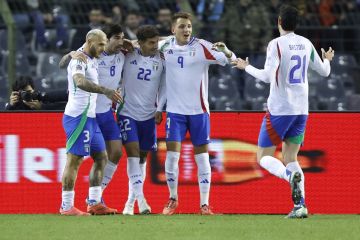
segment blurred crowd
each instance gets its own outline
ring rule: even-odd
[[[194,32],[197,36],[212,41],[224,41],[237,53],[246,53],[263,52],[269,40],[278,34],[276,28],[278,7],[283,3],[289,3],[295,5],[301,12],[302,16],[300,32],[311,39],[317,44],[326,45],[330,44],[339,51],[359,51],[358,44],[348,44],[348,41],[359,41],[359,31],[351,27],[360,25],[360,0],[317,0],[311,1],[301,0],[155,0],[43,0],[8,0],[9,4],[19,28],[27,35],[27,39],[32,38],[35,32],[35,47],[41,49],[76,49],[83,40],[84,35],[88,30],[101,27],[108,22],[119,23],[124,26],[126,37],[135,40],[137,28],[143,24],[156,24],[163,36],[171,34],[171,14],[180,11],[192,12],[195,17]],[[54,33],[51,37],[45,29],[54,29]],[[339,33],[339,25],[343,27]]]

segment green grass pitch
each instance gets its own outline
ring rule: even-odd
[[[214,239],[237,239],[248,240],[252,239],[267,240],[280,240],[284,239],[295,240],[320,239],[333,240],[360,239],[360,215],[312,215],[306,219],[284,219],[284,215],[225,215],[203,216],[190,214],[169,216],[155,215],[139,216],[124,216],[120,215],[110,216],[68,217],[56,215],[22,215],[0,215],[0,239],[5,240],[9,239],[46,240],[52,239],[87,240],[93,239],[100,240],[123,239],[129,240],[136,239],[176,240],[193,239],[205,240]]]

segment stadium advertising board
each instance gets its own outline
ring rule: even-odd
[[[57,213],[61,199],[61,175],[66,162],[65,137],[61,123],[62,113],[0,113],[0,213]],[[287,213],[292,207],[289,187],[287,183],[263,171],[256,162],[256,147],[258,132],[264,113],[211,113],[211,135],[212,141],[209,147],[213,182],[211,190],[210,203],[215,213]],[[301,149],[299,159],[306,176],[306,202],[311,213],[359,213],[360,205],[360,185],[359,176],[360,162],[358,158],[360,154],[360,113],[312,113],[309,118],[304,145]],[[158,127],[158,151],[149,156],[148,161],[147,177],[144,188],[145,195],[154,213],[160,213],[168,198],[168,192],[165,180],[164,167],[166,151],[164,122]],[[183,143],[180,162],[179,211],[184,214],[198,212],[199,202],[197,179],[197,171],[193,155],[193,148],[188,138]],[[128,181],[126,173],[126,158],[124,154],[113,180],[103,194],[107,205],[122,210],[128,194]],[[85,211],[85,200],[88,190],[88,175],[92,162],[91,158],[86,158],[79,171],[75,191],[76,206]],[[281,145],[275,154],[281,158]]]

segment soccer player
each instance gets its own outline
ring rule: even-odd
[[[83,53],[87,56],[86,63],[76,60],[71,60],[67,68],[68,74],[68,82],[69,98],[65,110],[63,118],[63,125],[67,139],[66,147],[67,151],[67,160],[62,179],[62,202],[60,212],[63,215],[83,215],[96,214],[98,211],[110,213],[115,213],[116,209],[110,209],[101,203],[101,183],[103,176],[103,170],[107,160],[104,140],[95,119],[95,112],[97,93],[103,94],[113,101],[118,102],[122,101],[122,97],[117,91],[98,85],[97,59],[104,50],[107,40],[105,33],[98,29],[87,32],[86,41],[83,47]],[[90,186],[89,191],[89,198],[93,204],[88,206],[88,214],[74,207],[74,185],[80,165],[84,157],[90,154],[94,161],[92,168],[89,175]]]
[[[164,53],[166,65],[166,96],[167,101],[166,138],[167,152],[166,156],[165,169],[166,177],[170,195],[169,199],[163,210],[163,214],[168,215],[174,214],[178,204],[178,163],[180,156],[181,144],[188,130],[190,132],[191,140],[194,146],[195,158],[198,169],[198,180],[200,192],[200,213],[208,215],[213,214],[209,207],[209,196],[211,180],[211,168],[209,160],[208,147],[210,140],[210,126],[208,100],[208,69],[210,64],[217,64],[224,65],[231,62],[231,59],[235,60],[235,55],[230,51],[226,47],[223,43],[212,44],[204,40],[192,37],[192,28],[191,15],[187,13],[178,13],[173,15],[172,24],[172,28],[173,36],[165,40],[160,44],[161,50]]]
[[[278,19],[278,28],[280,33],[280,37],[274,39],[268,44],[267,51],[267,55],[264,69],[260,70],[250,65],[247,58],[244,60],[240,58],[233,62],[236,67],[244,70],[254,77],[270,84],[270,94],[267,101],[268,107],[268,111],[263,120],[259,134],[257,159],[261,166],[274,175],[289,182],[292,190],[292,197],[294,204],[293,210],[288,214],[287,218],[302,218],[307,217],[308,213],[305,203],[304,174],[297,160],[297,155],[300,147],[303,142],[306,124],[308,116],[308,86],[307,71],[309,66],[323,76],[328,76],[330,73],[330,62],[334,56],[334,52],[330,46],[328,52],[321,48],[323,61],[320,58],[311,42],[307,39],[294,33],[298,19],[298,10],[292,6],[283,5],[280,9],[280,13]],[[283,142],[282,149],[283,160],[284,164],[279,160],[273,157],[277,145]]]
[[[118,89],[124,63],[125,59],[124,53],[121,51],[125,46],[129,47],[124,40],[124,34],[120,25],[118,24],[110,24],[105,27],[104,30],[109,40],[99,58],[98,74],[99,76],[99,85],[115,90]],[[104,190],[111,180],[117,168],[118,163],[122,155],[122,146],[120,130],[114,118],[112,108],[112,101],[103,95],[98,95],[96,106],[96,119],[104,138],[109,159],[106,164],[104,170],[104,176],[102,182],[102,190]],[[71,58],[80,60],[86,62],[81,51],[74,51],[64,56],[59,65],[61,67],[67,65]],[[91,204],[88,200],[87,198],[87,203]]]
[[[156,123],[159,124],[162,120],[162,108],[165,103],[165,73],[164,58],[163,54],[158,51],[159,33],[155,26],[146,25],[140,27],[137,32],[137,37],[140,48],[136,48],[132,53],[127,53],[123,73],[123,80],[122,84],[124,104],[119,106],[117,113],[118,120],[122,134],[122,138],[127,154],[127,172],[129,179],[129,195],[123,211],[123,215],[133,215],[135,199],[137,201],[140,214],[147,214],[151,213],[151,208],[147,203],[143,192],[143,188],[146,172],[146,164],[147,152],[157,150],[156,137]]]

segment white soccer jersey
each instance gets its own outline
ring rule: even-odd
[[[125,58],[124,53],[120,52],[116,54],[109,55],[105,52],[103,52],[98,60],[99,85],[106,87],[106,88],[116,90],[119,86],[120,81]],[[102,94],[99,94],[97,98],[96,109],[96,113],[103,113],[109,111],[112,105],[112,101],[109,98]]]
[[[82,114],[87,109],[87,116],[90,117],[95,118],[95,110],[97,95],[96,93],[87,92],[77,87],[72,77],[76,74],[80,74],[84,75],[86,79],[94,83],[98,84],[98,72],[97,70],[98,66],[96,58],[92,58],[88,56],[87,63],[72,59],[69,64],[67,69],[68,75],[68,93],[69,91],[68,101],[65,110],[65,114],[72,117],[76,117]]]
[[[245,68],[246,72],[259,79],[265,82],[270,82],[270,92],[267,103],[269,112],[273,115],[299,115],[308,114],[308,86],[307,71],[309,66],[323,76],[328,76],[330,73],[330,63],[326,58],[323,62],[317,53],[313,45],[308,39],[291,32],[275,39],[270,42],[267,49],[267,55],[265,65],[263,70],[257,69],[250,65]]]
[[[209,112],[208,95],[208,69],[210,64],[216,64],[225,65],[230,62],[223,53],[211,50],[212,44],[202,39],[192,38],[187,45],[181,46],[176,43],[175,37],[171,37],[160,43],[160,50],[164,53],[166,65],[166,86],[167,112],[176,113],[186,115],[191,115],[200,114],[205,112]],[[235,54],[232,54],[232,60],[236,59]]]
[[[158,53],[154,56],[144,57],[141,53],[139,49],[135,49],[134,52],[126,54],[123,74],[122,88],[123,92],[124,104],[120,110],[120,114],[126,116],[130,117],[138,121],[144,121],[154,117],[158,106],[158,111],[161,111],[165,101],[165,69],[163,57],[162,53]],[[156,101],[159,97],[159,102]]]

